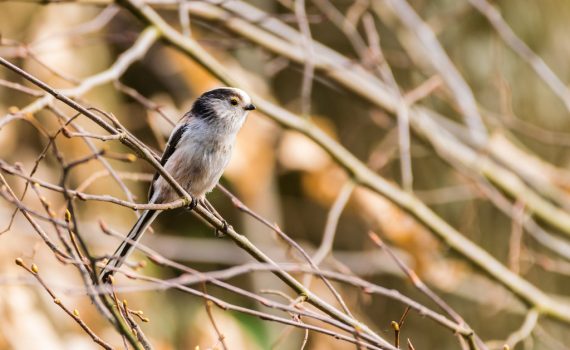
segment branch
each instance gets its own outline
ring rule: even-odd
[[[527,303],[535,306],[547,315],[570,324],[570,305],[555,300],[527,281],[509,270],[487,252],[462,235],[414,196],[401,190],[369,169],[352,154],[311,123],[257,95],[251,94],[258,109],[285,127],[296,130],[309,137],[330,154],[334,160],[352,176],[356,182],[382,195],[414,216],[451,247],[506,287]],[[230,76],[226,69],[199,45],[191,39],[184,37],[170,26],[151,8],[140,1],[126,0],[126,7],[149,23],[159,28],[163,39],[192,58],[226,84],[232,86],[245,87]],[[381,104],[391,105],[393,111],[396,103],[387,92],[378,89],[378,85],[371,83],[371,78],[364,80],[358,75],[350,81],[359,70],[328,71],[329,76],[337,77],[371,100]],[[423,130],[429,131],[429,127],[437,127],[437,132],[431,134],[432,139],[442,137],[442,130],[422,109],[414,108],[410,112],[414,114],[415,125],[424,126]],[[280,42],[266,43],[270,47],[278,47],[280,52],[290,52],[294,55],[296,51],[287,45],[280,47]],[[326,49],[316,45],[316,54]],[[247,34],[250,38],[260,31],[256,28],[254,33]],[[450,137],[448,132],[443,132],[447,142]],[[263,39],[267,39],[267,34],[261,34]]]
[[[113,348],[92,331],[89,327],[81,318],[78,310],[76,308],[72,311],[64,305],[61,301],[43,280],[39,275],[38,271],[38,267],[34,264],[31,265],[31,267],[26,266],[21,258],[17,258],[15,261],[17,265],[23,268],[33,276],[41,285],[45,289],[52,299],[55,304],[57,305],[76,322],[77,322],[84,331],[92,338],[94,342],[98,344],[103,348],[107,350],[112,350]]]
[[[448,151],[446,161],[459,163],[469,168],[474,172],[481,173],[512,197],[525,202],[529,211],[570,236],[570,215],[536,193],[534,189],[526,184],[515,172],[500,165],[491,158],[472,149],[466,142],[475,143],[479,149],[488,146],[466,135],[466,139],[460,140],[446,130],[440,121],[444,119],[431,110],[421,107],[409,109],[410,126],[417,134],[430,142],[435,149]],[[205,3],[194,3],[189,9],[193,15],[217,22],[236,33],[270,51],[299,63],[303,63],[304,56],[298,48],[302,35],[293,29],[251,5],[236,0],[218,5],[233,12],[234,17],[219,8]],[[401,100],[385,84],[345,57],[318,42],[314,42],[315,56],[315,68],[342,86],[376,106],[396,115],[400,109]],[[225,74],[223,67],[216,68],[212,64],[204,66],[210,70],[221,80],[231,85],[233,79]],[[292,123],[269,113],[271,117],[284,126],[296,128],[297,122]],[[187,44],[178,42],[173,44],[185,50],[192,58],[195,54],[194,43],[188,48],[183,48]],[[177,36],[175,31],[166,36],[171,37]],[[162,1],[162,5],[169,4],[169,1]]]
[[[62,93],[55,90],[43,82],[4,59],[0,57],[0,63],[44,90],[59,100],[86,116],[112,135],[124,132],[124,137],[120,139],[122,143],[136,152],[155,167],[157,171],[187,203],[191,198],[181,185],[173,179],[171,175],[167,173],[151,151],[141,142],[119,125],[120,131],[89,110]],[[306,298],[306,301],[340,321],[345,323],[369,335],[381,346],[388,349],[395,349],[392,345],[374,332],[368,326],[341,312],[323,300],[305,287],[288,273],[282,270],[277,270],[275,274],[295,291]],[[225,234],[256,259],[262,262],[266,262],[278,267],[276,263],[255,246],[244,236],[239,234],[231,227],[226,230],[225,224],[204,207],[199,206],[193,210],[201,218]],[[153,37],[160,33],[166,35],[165,30],[171,33],[178,34],[175,30],[170,27],[149,7],[140,4],[142,8],[128,7],[137,15],[149,15],[164,25],[159,30],[151,27],[145,30],[146,33],[151,33]],[[201,49],[194,41],[178,36],[179,41],[186,42],[188,48],[194,47]],[[210,58],[208,53],[202,52],[206,55],[201,55],[196,58],[199,63],[205,64]],[[137,4],[127,3],[134,6]],[[119,122],[114,120],[115,125]]]
[[[485,0],[469,0],[469,3],[481,13],[486,18],[506,44],[528,64],[543,81],[562,101],[569,112],[570,110],[570,90],[551,69],[544,61],[544,60],[529,48],[527,44],[518,37],[505,21],[498,10]]]
[[[470,88],[456,68],[447,54],[440,44],[435,34],[431,29],[418,15],[406,0],[385,0],[404,24],[418,39],[424,48],[423,52],[430,63],[444,80],[450,89],[463,115],[465,122],[468,127],[472,137],[480,143],[485,143],[487,139],[487,132],[478,110],[476,101]]]

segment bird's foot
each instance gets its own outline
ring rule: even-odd
[[[222,221],[222,227],[220,228],[216,228],[215,230],[215,234],[217,238],[221,238],[225,236],[227,232],[232,226],[227,223],[227,221],[223,220]]]
[[[189,211],[191,211],[197,207],[198,203],[198,199],[194,197],[191,197],[191,201],[186,205],[186,209]]]

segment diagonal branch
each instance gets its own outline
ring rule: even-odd
[[[501,15],[501,13],[486,0],[469,0],[469,3],[481,13],[486,18],[506,44],[528,64],[543,81],[562,101],[565,105],[566,109],[570,111],[570,90],[551,69],[540,56],[535,53],[525,42],[518,37],[505,21]]]
[[[277,268],[275,275],[306,299],[306,301],[338,320],[366,334],[376,341],[382,347],[388,349],[395,349],[392,345],[374,332],[365,324],[341,312],[323,300],[318,296],[306,288],[298,281],[285,271],[279,268],[277,264],[244,236],[238,233],[232,228],[226,228],[223,222],[204,207],[200,205],[193,210],[200,218],[224,233],[256,259],[261,262],[269,263]],[[48,85],[4,59],[0,57],[0,64],[17,73],[59,100],[86,116],[112,135],[123,134],[120,141],[154,166],[159,174],[164,178],[185,201],[190,202],[190,196],[172,176],[166,172],[153,153],[141,142],[129,133],[114,119],[117,128],[107,122],[89,110],[62,93],[53,89]],[[142,5],[143,12],[148,12],[164,24],[165,28],[160,28],[160,32],[165,35],[164,29],[168,30],[172,33],[179,34],[170,27],[151,9]],[[205,53],[196,59],[201,63],[206,64],[210,57],[205,51],[199,51]],[[202,50],[193,40],[187,39],[188,46]],[[146,30],[158,35],[158,30],[151,27]],[[187,40],[183,37],[178,39],[183,42]],[[135,13],[142,14],[136,10]]]
[[[437,150],[451,150],[444,159],[450,163],[456,162],[484,175],[495,185],[512,197],[525,202],[530,212],[570,236],[570,215],[539,194],[516,174],[516,169],[508,169],[506,164],[499,165],[493,158],[475,151],[468,143],[476,141],[467,134],[465,140],[461,140],[448,132],[441,121],[446,119],[429,109],[417,107],[409,110],[410,126],[416,134],[425,139]],[[278,20],[271,18],[264,12],[250,5],[237,0],[220,4],[224,8],[232,11],[233,16],[217,7],[203,3],[194,3],[189,9],[193,15],[218,22],[234,32],[274,53],[288,58],[299,63],[303,62],[304,56],[300,48],[301,34]],[[350,60],[337,52],[315,41],[313,45],[316,54],[314,63],[316,69],[348,90],[373,104],[394,114],[398,113],[402,101],[392,93],[389,87],[358,65],[353,64]],[[224,68],[210,65],[220,79],[225,82],[232,81],[231,77],[225,76]],[[475,143],[476,148],[487,147],[482,143]],[[188,47],[191,56],[195,54],[193,47]],[[189,43],[175,43],[181,48]],[[168,38],[176,36],[175,30],[173,34],[167,34]]]
[[[482,248],[465,237],[430,209],[416,197],[400,189],[372,171],[347,150],[311,123],[257,95],[252,95],[257,107],[264,113],[285,127],[297,130],[310,138],[318,144],[360,184],[382,195],[414,216],[451,247],[507,288],[527,303],[535,306],[545,314],[570,324],[570,305],[554,299],[521,277],[513,273]],[[159,28],[163,39],[192,58],[226,84],[238,87],[244,87],[230,76],[224,67],[192,39],[184,37],[169,25],[153,10],[142,2],[133,0],[125,0],[124,5],[145,21]],[[415,107],[414,111],[417,118],[422,117],[422,121],[432,127],[438,125],[425,113],[421,113],[421,109]],[[380,95],[375,83],[370,90],[364,93],[377,102]],[[350,84],[355,86],[361,83],[371,83],[369,79],[365,80],[360,79],[356,82]],[[390,105],[395,106],[394,100],[386,93],[383,98],[388,98]],[[327,72],[332,76],[340,72]],[[439,137],[441,133],[439,129],[435,136]],[[357,90],[362,91],[363,86],[359,86]]]

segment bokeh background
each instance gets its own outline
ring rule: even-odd
[[[455,93],[416,35],[398,14],[397,1],[245,1],[298,31],[303,25],[298,9],[302,5],[312,39],[351,59],[346,71],[364,68],[402,96],[421,91],[415,105],[439,113],[438,123],[481,157],[508,171],[563,215],[568,215],[568,157],[570,114],[564,102],[517,52],[513,51],[484,16],[469,1],[417,0],[407,1],[431,31],[470,90],[488,135],[482,143],[470,138]],[[440,239],[400,206],[361,186],[353,186],[348,173],[313,140],[257,111],[249,115],[222,183],[247,206],[279,227],[312,254],[318,249],[333,205],[348,197],[337,223],[333,249],[320,267],[362,277],[370,282],[396,290],[434,309],[438,307],[414,286],[384,250],[376,248],[367,234],[376,231],[408,265],[442,298],[461,315],[490,348],[543,349],[566,349],[569,339],[570,323],[541,313],[536,323],[528,323],[530,307]],[[199,43],[251,91],[310,121],[389,182],[406,189],[456,229],[518,275],[565,304],[569,293],[570,251],[564,229],[541,214],[534,217],[525,196],[507,188],[511,178],[500,184],[485,172],[483,162],[462,162],[448,155],[445,148],[412,128],[408,152],[403,149],[406,124],[392,110],[380,108],[318,69],[308,77],[306,67],[237,32],[199,8],[209,2],[153,3],[165,21]],[[0,55],[57,89],[72,89],[87,78],[111,67],[121,53],[130,48],[146,25],[124,7],[101,0],[48,3],[14,0],[0,3]],[[0,206],[0,235],[0,349],[92,349],[99,348],[71,318],[58,308],[32,277],[13,262],[18,257],[37,264],[47,284],[101,337],[118,348],[124,347],[121,338],[92,305],[75,267],[61,263],[20,213],[11,221],[15,206],[5,198],[6,188]],[[173,125],[199,94],[222,84],[189,56],[160,40],[115,80],[87,90],[77,100],[113,114],[130,132],[160,154]],[[133,309],[142,310],[151,321],[141,326],[156,349],[198,349],[221,348],[202,299],[176,290],[135,291],[121,294]],[[569,3],[561,0],[491,2],[534,59],[541,59],[564,86],[570,77]],[[142,242],[163,255],[200,271],[212,271],[254,261],[228,238],[215,238],[213,230],[183,209],[162,213]],[[61,125],[48,108],[25,114],[17,113],[40,98],[9,85],[14,82],[42,92],[5,68],[0,70],[0,159],[7,164],[18,164],[28,174],[49,140],[41,129],[52,135]],[[213,313],[230,349],[298,349],[303,345],[305,332],[279,324],[213,307]],[[108,203],[76,200],[76,214],[85,240],[96,255],[110,254],[120,241],[101,232],[100,222],[124,234],[137,218],[133,210]],[[218,189],[208,198],[231,225],[278,262],[301,262],[298,256],[269,229],[236,208]],[[399,321],[406,305],[353,287],[334,283],[355,316],[392,342],[391,321]],[[139,203],[144,201],[154,169],[146,161],[131,159],[131,151],[117,142],[93,141],[97,148],[106,150],[102,156],[120,175]],[[402,329],[402,339],[410,339],[416,349],[455,349],[461,347],[452,332],[411,310]],[[126,200],[125,193],[97,159],[72,169],[66,184],[91,194],[108,194]],[[266,294],[265,290],[281,291],[293,299],[297,296],[269,272],[253,272],[228,280],[232,284],[282,302],[283,296]],[[82,139],[59,136],[55,143],[68,162],[90,154]],[[57,185],[63,174],[53,152],[47,151],[34,176]],[[305,349],[349,349],[355,346],[311,331]],[[179,271],[154,265],[140,252],[130,260],[148,262],[138,272],[164,278],[179,276]],[[208,285],[208,293],[245,307],[275,312],[225,290]],[[66,204],[60,193],[40,189],[57,216],[62,219]],[[321,281],[313,278],[310,289],[335,305],[335,301]],[[26,181],[2,172],[17,196],[23,193]],[[87,131],[103,135],[103,130],[81,116],[75,121]],[[22,202],[39,212],[43,206],[31,190]],[[401,159],[409,155],[413,182],[406,180]],[[311,62],[311,46],[299,42],[295,46]],[[136,287],[138,282],[118,276],[118,284]],[[53,104],[69,117],[75,112],[59,103]],[[50,236],[56,237],[49,223],[41,221]],[[223,4],[203,8],[226,11]],[[375,56],[374,43],[380,46],[381,57]],[[516,330],[524,336],[513,343]],[[302,94],[309,81],[309,94]]]

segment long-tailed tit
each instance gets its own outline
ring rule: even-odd
[[[255,106],[251,102],[251,98],[241,89],[225,87],[212,90],[204,93],[195,101],[190,111],[184,115],[172,132],[160,163],[171,176],[196,200],[204,200],[206,193],[210,192],[218,182],[231,157],[237,134],[244,122],[249,111],[254,110]],[[128,233],[127,238],[118,248],[100,274],[102,281],[106,281],[124,262],[134,247],[133,243],[138,242],[145,231],[158,215],[161,210],[145,210]],[[169,183],[157,173],[152,181],[149,192],[149,203],[157,204],[171,201],[177,198],[176,193]],[[196,206],[195,200],[191,205]]]

